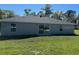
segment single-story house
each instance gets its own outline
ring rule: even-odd
[[[9,18],[0,20],[0,35],[3,36],[8,36],[23,35],[47,35],[62,34],[74,34],[74,26],[75,24],[74,23],[70,23],[65,21],[63,21],[56,19],[47,17],[33,16],[16,16],[18,17]]]

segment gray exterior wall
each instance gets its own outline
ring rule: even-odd
[[[60,31],[60,25],[51,25],[51,34],[74,34],[74,26],[72,25],[62,25],[62,31]]]
[[[39,25],[41,24],[28,23],[15,23],[16,25],[16,32],[11,32],[11,21],[10,23],[6,22],[5,23],[1,23],[1,35],[6,36],[19,35],[42,35],[40,34],[39,33]],[[74,26],[72,25],[63,25],[62,28],[63,26],[63,31],[60,31],[60,25],[49,24],[49,25],[50,31],[49,33],[43,35],[47,35],[58,34],[73,34],[74,32]],[[48,24],[44,24],[44,25],[48,25]]]
[[[8,35],[6,36],[17,35],[28,35],[37,34],[38,33],[38,29],[37,24],[32,24],[26,23],[28,24],[22,23],[15,23],[16,25],[16,32],[11,32],[11,23],[2,23],[1,26],[2,27],[1,32],[2,35],[4,36]]]

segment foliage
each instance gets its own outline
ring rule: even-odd
[[[39,11],[37,15],[41,17],[44,17],[45,15],[43,11]]]
[[[25,9],[24,11],[26,16],[30,15],[31,9]]]
[[[49,17],[51,15],[49,14],[53,14],[52,13],[51,5],[50,4],[46,4],[44,8],[41,9],[45,11],[45,16]]]
[[[53,18],[57,19],[62,20],[63,14],[62,10],[61,12],[54,12],[52,16],[52,18]]]
[[[36,13],[35,12],[31,12],[30,16],[31,15],[36,16]]]
[[[50,4],[46,4],[45,7],[41,8],[42,10],[43,11],[39,11],[37,14],[37,16],[43,17],[47,16],[46,17],[56,18],[56,19],[70,22],[76,23],[76,19],[77,21],[79,19],[79,15],[76,14],[76,11],[72,10],[68,10],[64,13],[63,11],[59,11],[53,12],[51,11],[53,10],[51,5]],[[36,14],[36,12],[31,12],[31,9],[25,9],[24,12],[25,10],[25,15],[31,15],[35,16]]]
[[[30,15],[37,16],[35,15],[42,17],[46,17],[44,16],[49,17],[50,17],[54,18],[65,21],[76,23],[76,20],[79,20],[79,14],[77,15],[75,10],[68,10],[64,13],[63,11],[59,11],[53,12],[51,11],[53,10],[51,5],[50,4],[46,4],[45,7],[42,8],[42,12],[41,9],[36,15],[36,12],[34,12],[30,9],[25,9],[24,11],[26,16]],[[0,19],[8,18],[12,17],[17,16],[13,11],[9,10],[4,10],[0,9]]]
[[[16,16],[13,11],[9,10],[4,10],[0,9],[0,19],[9,18]]]
[[[78,13],[77,20],[79,20],[79,15]]]
[[[4,14],[2,10],[0,8],[0,19],[2,19]]]
[[[9,10],[5,10],[5,15],[7,15],[7,18],[10,18],[15,16],[14,12]]]
[[[64,14],[67,19],[67,21],[71,22],[75,22],[76,18],[76,11],[71,10],[67,10],[65,14]]]

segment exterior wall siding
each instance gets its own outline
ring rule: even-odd
[[[9,35],[33,35],[31,34],[35,35],[33,34],[38,34],[38,29],[37,24],[33,24],[27,23],[28,24],[24,23],[13,23],[16,24],[16,32],[11,32],[11,23],[2,23],[2,35],[6,36],[5,35],[11,36]]]
[[[60,25],[51,25],[51,34],[74,34],[74,26],[72,25],[62,25],[62,29],[64,30],[60,31]]]
[[[2,27],[1,30],[1,35],[6,36],[19,35],[40,35],[39,32],[39,26],[40,24],[26,23],[13,23],[16,24],[16,32],[11,32],[11,25],[12,23],[5,22],[7,23],[2,23],[1,26]],[[49,24],[50,32],[48,34],[44,34],[44,35],[48,35],[59,34],[74,34],[74,26],[72,25],[62,25],[62,27],[63,31],[60,31],[60,25],[57,25]],[[43,25],[48,25],[46,24],[45,24]]]

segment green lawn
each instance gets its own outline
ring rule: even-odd
[[[69,55],[70,54],[79,54],[79,36],[44,36],[40,37],[35,37],[20,39],[16,39],[2,40],[0,42],[0,54],[11,54],[24,55],[22,54],[31,55],[39,54],[44,55],[52,55],[50,54],[55,55],[61,55],[65,54]],[[78,31],[76,31],[77,33],[78,35]]]

